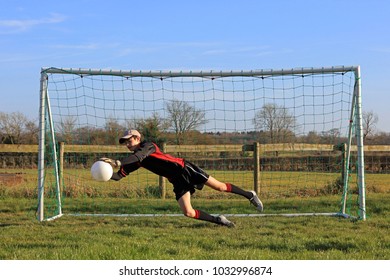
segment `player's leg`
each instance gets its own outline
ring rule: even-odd
[[[195,218],[197,214],[196,211],[192,206],[191,201],[191,195],[189,191],[188,191],[178,199],[178,203],[184,215],[188,217]]]
[[[234,227],[234,224],[228,220],[223,216],[214,216],[207,213],[201,210],[194,209],[192,206],[191,201],[191,195],[190,191],[188,191],[178,199],[178,203],[182,211],[185,216],[214,223],[230,227]]]
[[[204,184],[218,191],[225,192],[229,192],[237,194],[243,196],[249,200],[254,205],[258,211],[262,211],[263,209],[263,205],[259,198],[258,197],[255,191],[246,191],[230,183],[223,183],[211,176],[209,176],[208,181]]]

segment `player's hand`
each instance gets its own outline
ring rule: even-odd
[[[121,162],[119,160],[109,159],[111,158],[102,157],[104,158],[100,158],[99,160],[110,164],[113,168],[120,168],[121,166]]]

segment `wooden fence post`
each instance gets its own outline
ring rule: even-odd
[[[63,178],[64,160],[64,142],[59,142],[59,178],[60,190],[64,189],[63,188]]]
[[[254,142],[253,146],[253,150],[254,168],[254,190],[258,195],[260,192],[260,145],[258,142]]]
[[[345,175],[347,172],[347,168],[350,168],[346,166],[347,148],[347,144],[345,143],[341,143],[337,145],[335,145],[333,146],[333,150],[336,151],[341,151],[342,157],[342,164],[341,162],[342,168],[341,176],[342,178],[342,182],[345,182]]]
[[[165,199],[166,197],[166,180],[163,176],[159,176],[159,186],[161,193],[161,199]],[[166,143],[164,143],[166,142],[162,143],[162,147],[161,148],[162,152],[166,153]]]

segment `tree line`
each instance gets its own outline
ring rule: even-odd
[[[274,143],[304,143],[321,144],[330,143],[335,144],[340,141],[340,133],[337,128],[322,132],[311,131],[304,135],[296,135],[294,131],[295,127],[299,126],[295,118],[286,108],[272,103],[264,105],[255,115],[252,121],[255,127],[255,131],[238,132],[200,132],[199,128],[208,122],[205,116],[205,112],[192,106],[184,101],[174,100],[167,103],[165,108],[168,117],[162,118],[157,111],[148,118],[129,121],[122,123],[113,118],[107,119],[103,127],[99,128],[89,126],[77,127],[77,117],[68,117],[57,123],[55,128],[57,141],[74,144],[115,145],[126,129],[134,128],[140,131],[144,138],[159,143],[164,142],[177,145],[186,144],[243,144],[256,141],[263,144]],[[32,120],[20,112],[6,113],[0,111],[0,144],[38,144],[38,120]],[[366,144],[385,145],[390,145],[390,133],[376,131],[378,117],[373,111],[363,113],[363,136]]]

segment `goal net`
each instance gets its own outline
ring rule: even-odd
[[[194,200],[211,201],[215,204],[228,202],[229,207],[224,214],[247,215],[335,215],[365,219],[365,193],[360,82],[360,68],[341,66],[325,68],[301,68],[274,70],[232,71],[136,71],[85,69],[43,68],[41,72],[39,161],[38,166],[38,219],[42,221],[66,215],[175,215],[180,213],[178,207],[171,207],[174,197],[171,185],[162,178],[141,168],[119,181],[98,182],[93,180],[90,171],[91,165],[102,157],[121,159],[129,155],[127,148],[118,144],[118,140],[126,129],[138,129],[145,139],[155,142],[165,152],[191,161],[221,181],[230,182],[245,189],[257,191],[264,204],[264,212],[259,214],[239,197],[217,192],[207,188],[194,194]]]

